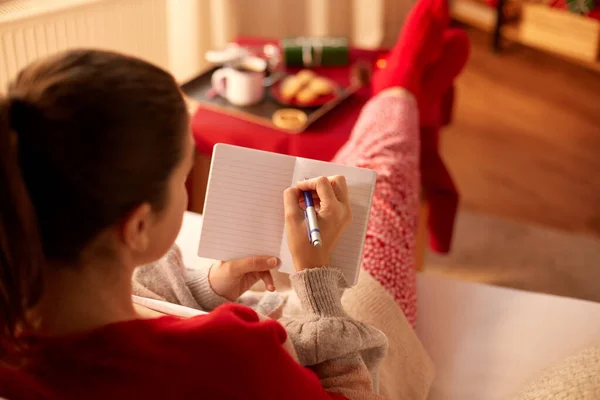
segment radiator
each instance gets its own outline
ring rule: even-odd
[[[107,49],[135,55],[168,69],[168,45],[166,0],[10,0],[4,3],[0,2],[0,91],[4,92],[9,81],[13,79],[18,71],[35,59],[66,49],[84,47]]]

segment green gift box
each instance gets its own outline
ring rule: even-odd
[[[287,67],[307,67],[330,66],[344,66],[349,64],[349,48],[348,39],[344,37],[294,37],[281,39],[281,46],[285,61]]]

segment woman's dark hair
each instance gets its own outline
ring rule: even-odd
[[[189,122],[185,103],[173,77],[162,69],[141,60],[110,52],[90,50],[77,50],[59,54],[37,62],[24,69],[8,89],[7,97],[0,100],[0,276],[0,362],[7,363],[20,347],[22,334],[32,327],[27,312],[39,301],[42,291],[44,270],[48,264],[76,264],[83,249],[102,231],[117,222],[140,203],[148,202],[159,212],[167,200],[167,183],[172,172],[181,159]]]

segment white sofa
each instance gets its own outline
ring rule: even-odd
[[[418,276],[419,304],[419,320],[417,332],[436,365],[436,379],[429,397],[434,400],[490,400],[507,398],[543,369],[600,338],[600,304],[580,300],[527,292],[441,278],[424,273]],[[192,267],[208,264],[212,261],[197,257],[196,251],[203,216],[187,212],[185,216],[183,226],[176,242],[182,247],[185,264]]]

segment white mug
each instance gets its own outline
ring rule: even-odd
[[[214,72],[211,79],[213,88],[218,94],[226,99],[232,104],[239,106],[246,106],[255,104],[259,102],[263,99],[265,91],[264,84],[265,73],[267,66],[267,61],[259,57],[247,56],[236,62],[235,65],[219,69]]]

